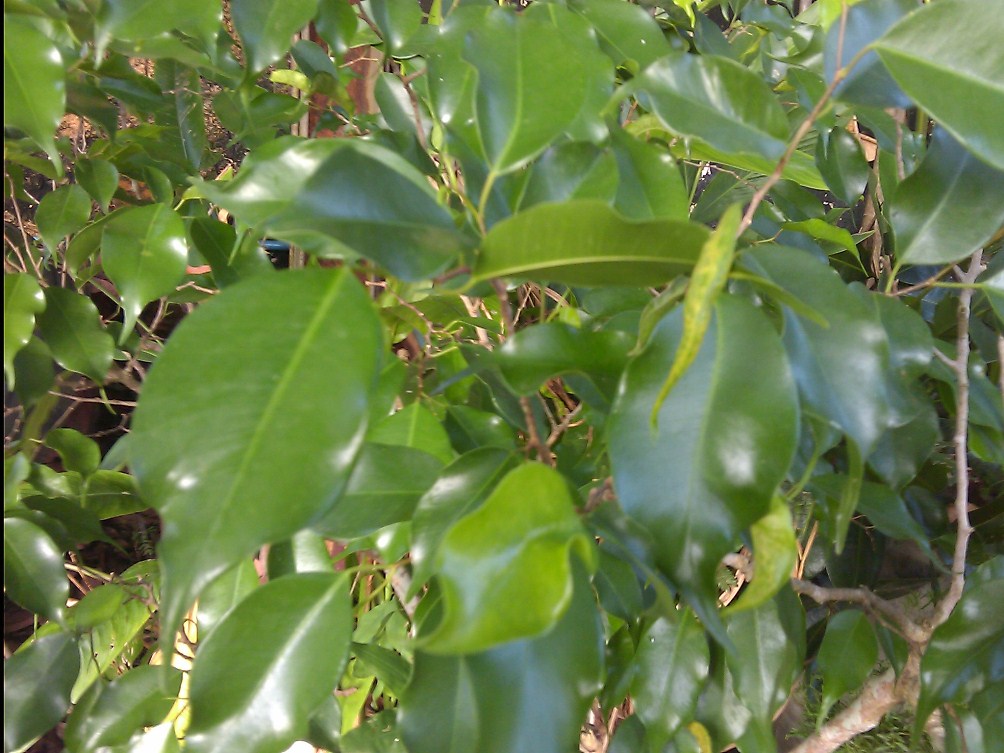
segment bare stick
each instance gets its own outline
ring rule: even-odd
[[[836,588],[820,586],[804,580],[792,579],[790,584],[796,593],[808,596],[818,603],[846,602],[864,606],[887,619],[900,630],[906,639],[917,644],[925,643],[930,634],[915,622],[897,605],[881,598],[869,590],[861,588]]]

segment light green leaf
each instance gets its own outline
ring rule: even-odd
[[[57,188],[43,197],[36,211],[35,219],[39,232],[50,252],[55,252],[58,245],[65,237],[74,233],[82,228],[89,218],[92,206],[90,196],[77,184],[68,184]]]
[[[916,10],[897,24],[875,43],[874,48],[885,66],[903,89],[917,104],[955,136],[964,147],[1000,170],[1004,170],[1004,131],[999,127],[1004,118],[1004,47],[998,43],[1004,35],[1004,18],[999,14],[986,14],[986,5],[976,0],[939,0]],[[944,33],[946,29],[967,29],[966,35]]]
[[[432,634],[424,637],[423,648],[436,653],[473,653],[508,641],[536,636],[551,628],[564,614],[572,598],[572,548],[586,561],[591,560],[591,545],[577,517],[566,481],[556,471],[537,463],[521,465],[502,480],[481,507],[456,523],[444,536],[437,554],[438,574],[445,607],[444,617]]]
[[[248,556],[215,578],[199,596],[197,618],[198,634],[201,640],[206,639],[232,609],[260,585],[260,581],[254,559]],[[270,581],[279,576],[273,576],[270,572]]]
[[[187,242],[184,225],[179,215],[164,203],[128,208],[110,218],[105,227],[102,238],[102,258],[104,269],[119,291],[125,316],[121,340],[129,336],[145,304],[173,292],[185,274],[187,255]]]
[[[36,317],[41,336],[50,349],[55,360],[67,369],[86,375],[97,384],[103,384],[115,352],[113,339],[102,327],[98,310],[90,299],[71,290],[63,288],[49,287],[45,289],[46,310]]]
[[[667,220],[629,221],[603,202],[578,200],[559,204],[539,205],[494,225],[484,239],[474,270],[474,278],[519,277],[589,286],[612,285],[661,285],[676,275],[688,272],[693,266],[708,235],[707,229],[697,224]]]
[[[447,434],[440,420],[425,406],[416,401],[375,424],[367,434],[367,440],[376,444],[397,445],[418,449],[437,458],[444,464],[451,462],[455,456]]]
[[[330,572],[332,568],[332,558],[323,537],[309,529],[299,532],[285,541],[272,544],[269,549],[267,560],[267,570],[270,581],[289,574],[307,572]]]
[[[95,34],[99,47],[105,47],[112,39],[145,41],[174,29],[183,31],[197,38],[208,48],[213,41],[223,15],[221,3],[202,0],[179,0],[169,3],[164,3],[157,0],[107,0],[100,5],[95,27]]]
[[[246,78],[250,80],[263,69],[279,60],[290,49],[293,35],[302,29],[311,19],[317,10],[318,0],[233,0],[230,9],[234,28],[240,37],[245,57]]]
[[[682,337],[682,310],[675,310],[655,329],[647,349],[627,367],[608,427],[614,483],[622,508],[653,535],[658,568],[683,592],[710,630],[718,623],[715,572],[722,557],[732,549],[741,532],[768,512],[776,487],[784,477],[795,448],[798,412],[793,379],[778,336],[767,319],[747,302],[720,295],[711,324],[695,360],[662,405],[657,431],[652,429],[650,419],[653,404]]]
[[[87,637],[79,641],[80,669],[71,693],[71,700],[76,704],[85,693],[131,645],[136,648],[142,645],[142,629],[151,617],[150,608],[136,597],[136,591],[146,596],[147,591],[133,588],[132,598],[126,599],[110,618],[95,625]]]
[[[379,322],[365,293],[348,271],[310,270],[255,277],[232,286],[191,314],[172,336],[146,382],[133,421],[131,464],[145,499],[160,512],[164,522],[160,553],[164,576],[164,595],[161,605],[164,629],[174,629],[201,589],[215,577],[265,543],[289,537],[328,510],[344,487],[365,431],[369,396],[378,376],[383,342]],[[240,374],[240,390],[232,388],[235,374]]]
[[[7,386],[12,389],[15,385],[14,360],[19,351],[26,346],[31,339],[35,326],[35,316],[44,310],[46,303],[42,290],[34,276],[27,274],[4,274],[4,368]]]
[[[867,678],[873,669],[878,658],[878,643],[872,626],[863,613],[855,609],[846,609],[830,618],[817,658],[817,666],[822,675],[823,689],[817,723],[824,721],[832,706],[845,694],[858,688]]]
[[[805,220],[786,222],[781,224],[782,229],[791,231],[800,232],[819,240],[838,245],[839,247],[852,253],[856,253],[856,244],[854,238],[849,231],[844,228],[838,227],[821,218],[813,218]]]
[[[984,245],[1004,224],[1004,167],[996,169],[974,156],[947,132],[940,128],[935,131],[930,147],[919,168],[899,184],[889,203],[888,216],[894,232],[896,256],[900,264],[945,264],[962,260]]]
[[[4,662],[4,751],[15,751],[23,749],[63,719],[70,704],[70,690],[78,673],[79,663],[77,644],[72,635],[65,632],[56,632],[35,639]]]
[[[65,470],[77,472],[83,477],[87,477],[97,471],[101,460],[101,453],[100,448],[94,440],[73,429],[59,428],[48,432],[45,438],[45,443],[60,454]]]
[[[352,628],[352,612],[345,575],[311,573],[285,576],[256,590],[229,613],[200,647],[191,675],[191,722],[186,735],[186,750],[196,753],[227,750],[260,753],[282,750],[307,734],[309,716],[335,688],[346,663]]]
[[[102,212],[107,212],[111,200],[118,187],[119,174],[117,169],[113,163],[103,159],[95,158],[81,158],[74,165],[74,176],[79,185],[84,189],[99,206]]]
[[[6,596],[27,609],[49,619],[62,622],[69,593],[69,586],[64,567],[63,553],[46,533],[40,528],[26,520],[15,518],[4,518],[4,585]]]
[[[752,581],[743,591],[738,599],[722,611],[725,616],[736,612],[756,608],[773,598],[790,579],[798,556],[797,542],[788,505],[782,496],[774,496],[769,512],[751,526],[751,537],[753,546],[754,566]]]
[[[62,162],[55,145],[54,135],[65,109],[66,93],[64,68],[60,53],[55,44],[35,26],[19,17],[12,15],[4,18],[4,125],[21,130],[43,149],[58,170],[62,173]]]

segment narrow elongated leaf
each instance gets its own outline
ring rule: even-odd
[[[878,643],[871,625],[863,613],[854,609],[847,609],[830,618],[817,658],[817,665],[822,675],[823,689],[818,721],[825,720],[830,708],[846,693],[856,689],[865,681],[874,667],[878,657]]]
[[[46,303],[42,290],[34,276],[27,274],[4,274],[4,369],[7,385],[12,389],[15,385],[14,359],[18,352],[28,344],[34,331],[36,315],[44,310]]]
[[[345,271],[313,270],[255,277],[231,287],[200,308],[176,330],[147,380],[133,422],[131,461],[144,498],[160,512],[164,523],[160,551],[164,574],[163,623],[173,629],[204,585],[266,542],[285,539],[329,510],[346,482],[365,430],[368,397],[379,373],[382,343],[378,320],[361,286]],[[233,389],[233,375],[239,375],[239,389]]]
[[[700,692],[709,672],[710,654],[707,638],[691,610],[682,610],[675,621],[661,617],[641,637],[635,660],[637,668],[631,692],[639,716],[646,725],[647,738],[657,750],[692,718]]]
[[[15,518],[4,518],[4,584],[5,592],[9,598],[26,608],[49,619],[62,621],[69,592],[69,585],[63,564],[63,553],[43,530],[26,520]]]
[[[652,411],[652,426],[656,426],[660,409],[671,389],[694,361],[710,322],[715,301],[723,288],[733,261],[737,232],[742,215],[742,205],[734,204],[725,211],[717,227],[704,244],[693,270],[683,301],[683,330],[670,370],[658,393]]]
[[[774,496],[769,512],[751,526],[751,537],[753,546],[754,566],[752,582],[743,591],[740,597],[722,612],[728,614],[758,607],[774,597],[779,590],[786,585],[791,577],[798,553],[797,542],[787,502],[780,496]]]
[[[586,562],[591,559],[588,539],[578,520],[566,482],[561,475],[546,466],[534,463],[524,465],[506,475],[481,507],[455,524],[443,538],[437,554],[439,579],[446,612],[434,633],[424,639],[424,649],[438,653],[470,653],[483,650],[504,642],[539,635],[554,625],[567,609],[572,597],[572,547]],[[519,602],[520,610],[512,610],[512,604]]]
[[[540,205],[501,222],[491,228],[484,240],[474,268],[474,278],[519,277],[589,286],[610,285],[661,285],[676,275],[687,272],[692,268],[708,235],[707,229],[698,224],[665,220],[631,221],[623,217],[605,203],[583,200],[557,204]]]
[[[65,368],[85,375],[98,384],[102,384],[111,365],[114,353],[114,341],[101,325],[99,311],[90,299],[71,290],[49,286],[45,289],[46,309],[36,317],[42,338],[51,350],[53,357]]]
[[[657,432],[650,427],[652,405],[682,337],[682,311],[676,309],[655,329],[648,347],[626,370],[619,397],[610,415],[609,438],[614,481],[621,507],[653,535],[658,567],[684,592],[708,627],[717,626],[715,570],[723,555],[729,552],[743,530],[767,513],[776,487],[784,477],[795,448],[798,417],[794,381],[777,334],[765,317],[748,303],[729,296],[720,296],[709,329],[694,361],[661,407]]]
[[[339,680],[347,658],[352,628],[352,612],[345,575],[311,573],[286,576],[262,586],[230,612],[200,648],[191,676],[191,721],[186,738],[186,749],[198,753],[227,750],[261,753],[280,750],[306,735],[309,716],[325,700]]]
[[[1004,21],[999,14],[986,15],[984,4],[972,0],[938,1],[912,12],[875,43],[875,49],[883,63],[905,92],[921,107],[956,137],[966,148],[999,170],[1004,170],[1004,132],[1000,127],[1004,114],[1004,80],[1000,77],[1004,66],[1004,50],[998,41],[1004,36]],[[966,44],[959,44],[956,36],[943,33],[946,28],[967,28]]]
[[[102,258],[104,269],[119,291],[125,316],[123,338],[128,336],[144,306],[149,302],[173,292],[185,273],[187,254],[187,242],[184,225],[180,217],[165,203],[145,206],[128,208],[112,217],[106,225],[102,238]]]
[[[64,113],[66,98],[65,75],[61,55],[55,44],[35,26],[14,14],[4,18],[4,125],[21,130],[44,150],[58,170],[62,170],[62,163],[55,145],[54,133]]]
[[[580,566],[576,566],[574,592],[566,613],[549,632],[540,638],[515,641],[481,653],[459,656],[440,656],[417,650],[412,680],[401,701],[399,719],[404,741],[410,753],[508,753],[527,750],[536,753],[562,753],[574,749],[582,720],[600,686],[603,663],[602,627],[587,577]]]
[[[927,153],[919,168],[901,183],[890,201],[889,218],[895,234],[897,260],[907,264],[941,264],[955,262],[965,258],[984,245],[1004,224],[1004,167],[998,169],[977,158],[943,129],[937,129]]]
[[[70,691],[77,676],[79,665],[77,644],[72,635],[65,632],[58,632],[37,638],[4,662],[4,751],[21,750],[58,723],[65,715],[70,704]]]
[[[42,237],[50,251],[54,251],[59,243],[67,236],[81,229],[88,220],[91,210],[91,199],[77,183],[58,187],[43,197],[36,211],[35,220]]]
[[[233,0],[230,10],[234,28],[240,37],[245,57],[246,78],[253,79],[254,75],[281,58],[290,49],[293,35],[304,27],[311,19],[317,10],[318,0]]]
[[[669,130],[684,138],[706,143],[710,147],[726,153],[749,154],[776,160],[785,151],[789,128],[787,119],[779,102],[761,77],[734,60],[718,56],[675,53],[656,61],[632,82],[632,87],[647,108],[654,112]]]

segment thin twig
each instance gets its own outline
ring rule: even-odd
[[[820,586],[805,580],[791,579],[792,588],[796,593],[807,596],[820,604],[843,602],[855,604],[866,607],[872,611],[888,619],[903,635],[908,640],[917,644],[925,642],[929,635],[926,630],[911,619],[901,607],[878,596],[868,589],[860,588],[837,588]]]

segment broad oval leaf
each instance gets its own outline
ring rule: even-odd
[[[505,642],[539,635],[553,626],[567,609],[572,596],[573,547],[586,562],[591,559],[590,543],[579,521],[565,479],[553,469],[531,462],[512,471],[501,481],[482,506],[456,523],[443,538],[437,554],[437,570],[446,613],[434,632],[423,639],[423,648],[436,653],[473,653]]]
[[[28,344],[34,331],[36,315],[44,310],[46,303],[42,290],[34,276],[27,274],[4,274],[4,368],[7,385],[12,389],[15,385],[14,359],[18,352]]]
[[[374,424],[367,436],[368,441],[379,444],[404,446],[421,450],[437,458],[444,464],[451,462],[455,457],[447,434],[441,422],[428,407],[419,402],[415,402]]]
[[[144,498],[161,513],[163,524],[160,556],[164,574],[164,629],[174,629],[200,590],[215,577],[266,542],[284,539],[325,514],[344,487],[365,431],[369,398],[379,372],[382,344],[379,322],[364,291],[347,270],[308,270],[256,277],[229,287],[186,319],[172,336],[148,378],[133,420],[131,463]]]
[[[46,306],[44,311],[36,317],[42,339],[49,347],[55,360],[67,369],[83,374],[98,384],[103,384],[115,352],[113,337],[102,327],[99,311],[89,298],[65,288],[47,287],[45,291]]]
[[[130,333],[138,317],[147,303],[173,292],[185,273],[188,248],[184,224],[178,214],[167,204],[155,204],[128,208],[109,218],[102,236],[102,260],[104,269],[119,291],[125,316],[123,339]]]
[[[614,207],[626,217],[634,219],[660,218],[684,221],[690,216],[690,198],[676,164],[668,152],[631,136],[625,129],[613,129],[610,136],[611,146],[619,175]],[[623,3],[615,2],[622,7],[634,7]]]
[[[780,339],[765,316],[745,301],[723,294],[715,305],[715,313],[696,358],[661,406],[656,431],[650,424],[651,410],[682,336],[682,312],[677,308],[655,329],[647,349],[627,367],[609,422],[610,453],[615,486],[622,508],[653,535],[658,567],[682,590],[710,630],[717,626],[715,572],[722,557],[733,547],[741,532],[767,512],[776,488],[784,477],[795,448],[799,415],[794,383]]]
[[[307,734],[309,715],[322,704],[338,682],[347,660],[352,628],[352,612],[346,575],[310,573],[285,576],[260,587],[232,610],[201,645],[191,675],[191,722],[186,735],[186,749],[196,753],[227,750],[266,753],[282,750]]]
[[[232,0],[230,10],[234,28],[240,37],[245,57],[246,78],[252,79],[254,75],[281,58],[290,49],[293,35],[302,29],[313,17],[318,7],[318,0]]]
[[[699,224],[669,220],[632,221],[623,217],[604,202],[578,200],[557,204],[539,205],[494,225],[484,239],[474,269],[474,278],[518,277],[588,286],[613,285],[660,286],[676,275],[687,272],[694,266],[709,230]]]
[[[102,212],[106,212],[113,196],[118,187],[119,172],[112,162],[98,158],[81,158],[74,164],[74,176],[79,184],[99,206]]]
[[[831,707],[846,693],[856,689],[865,681],[873,669],[878,658],[878,644],[873,628],[864,614],[857,609],[846,609],[830,618],[817,658],[817,665],[822,675],[823,689],[818,719],[824,721]]]
[[[1004,47],[999,43],[1004,36],[1004,18],[999,14],[987,14],[985,5],[977,0],[939,0],[916,10],[897,24],[875,43],[874,48],[893,77],[912,99],[959,140],[966,148],[999,170],[1004,170],[1004,130],[999,126],[1004,120]],[[960,44],[957,35],[946,34],[945,29],[967,29],[965,43]]]
[[[940,128],[935,131],[930,147],[919,168],[900,183],[889,204],[888,214],[895,236],[896,257],[901,264],[946,264],[964,259],[983,246],[1004,224],[1004,167],[998,169],[975,157],[947,132]]]
[[[55,44],[33,24],[14,15],[4,17],[4,125],[21,130],[43,149],[60,171],[62,163],[54,141],[55,131],[64,113],[66,98],[65,74],[62,58]]]
[[[35,220],[42,237],[50,251],[55,252],[57,246],[65,237],[81,229],[89,218],[92,206],[90,197],[79,185],[71,184],[58,187],[43,197],[36,211]]]
[[[64,567],[63,553],[43,530],[27,520],[12,517],[4,519],[4,590],[10,599],[31,611],[53,620],[62,621],[69,592],[69,586]]]
[[[659,58],[670,53],[671,49],[664,36],[662,30],[645,9],[617,0],[575,0],[569,4],[572,10],[585,18],[595,30],[601,47],[615,65],[625,65],[635,72],[643,69]]]

